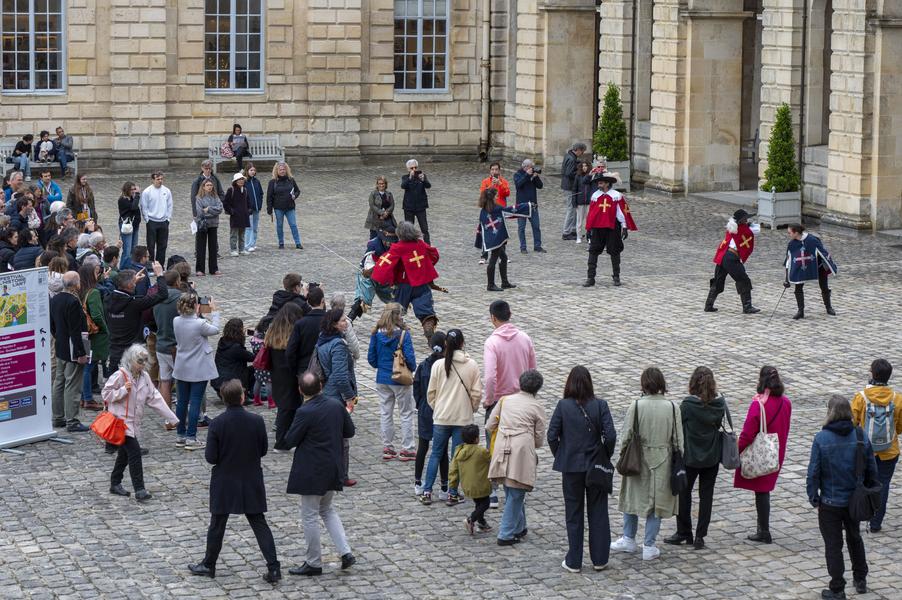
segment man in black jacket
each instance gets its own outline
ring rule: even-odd
[[[55,373],[52,390],[53,427],[66,427],[68,432],[84,432],[90,429],[78,421],[84,366],[88,361],[88,354],[83,333],[87,333],[87,322],[79,299],[80,279],[77,272],[68,272],[63,275],[63,291],[50,299],[50,330],[54,338],[56,357]]]
[[[300,388],[306,402],[297,412],[285,440],[289,448],[296,447],[288,482],[287,494],[301,494],[301,509],[305,540],[307,545],[305,561],[300,567],[288,570],[292,575],[315,576],[322,574],[320,523],[321,518],[341,558],[341,569],[347,569],[357,561],[351,552],[340,517],[332,505],[335,492],[343,490],[342,473],[343,440],[354,437],[355,427],[349,413],[342,404],[326,398],[321,393],[321,384],[316,376],[308,372],[301,377]]]
[[[223,383],[220,392],[227,409],[212,421],[209,427],[205,455],[207,462],[213,465],[209,488],[211,520],[207,535],[206,552],[203,561],[188,567],[193,574],[213,578],[226,527],[230,514],[243,514],[247,518],[266,561],[268,570],[263,579],[274,584],[282,578],[273,537],[264,515],[267,510],[267,501],[260,459],[266,455],[268,447],[266,427],[262,417],[243,410],[244,392],[241,382],[233,379]]]
[[[561,171],[561,185],[562,195],[565,205],[565,213],[562,240],[573,240],[577,239],[576,226],[576,208],[575,201],[578,188],[576,177],[579,159],[587,149],[587,145],[581,142],[575,142],[569,149],[562,162]]]
[[[401,180],[401,187],[404,191],[403,204],[404,220],[413,223],[415,218],[418,223],[425,242],[430,245],[430,238],[426,211],[428,207],[428,198],[426,190],[432,187],[424,173],[418,167],[416,159],[409,159],[406,164],[409,173],[403,176]]]
[[[307,301],[311,308],[309,312],[295,323],[286,348],[286,359],[289,365],[293,365],[298,376],[304,373],[307,369],[320,333],[322,319],[325,313],[324,291],[318,286],[313,288],[308,292]]]
[[[262,320],[268,328],[275,316],[282,307],[289,302],[293,302],[299,306],[305,315],[310,311],[310,307],[303,292],[305,287],[299,274],[295,273],[289,273],[284,276],[282,281],[283,289],[274,292],[271,305],[266,315]]]
[[[153,295],[135,297],[135,289],[139,281],[145,277],[146,271],[136,272],[130,269],[121,270],[117,277],[117,288],[105,300],[105,317],[110,333],[110,373],[117,369],[122,355],[127,348],[134,343],[140,343],[143,338],[142,331],[142,312],[166,300],[168,296],[168,289],[162,276],[163,269],[159,262],[155,261],[152,266],[154,274],[157,278],[157,292]]]

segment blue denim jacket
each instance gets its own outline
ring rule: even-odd
[[[820,504],[836,507],[848,506],[850,498],[856,486],[855,465],[857,438],[851,421],[836,421],[827,425],[815,436],[812,446],[807,476],[807,492],[809,500],[814,507]],[[876,464],[871,444],[864,434],[865,480],[876,480]]]

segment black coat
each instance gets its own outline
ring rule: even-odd
[[[401,180],[401,187],[404,191],[403,202],[403,210],[410,212],[418,212],[428,209],[428,198],[426,190],[432,187],[426,176],[422,181],[417,178],[413,178],[408,174],[404,174]]]
[[[21,270],[35,268],[36,261],[39,256],[43,252],[43,248],[39,245],[24,245],[16,252],[13,258],[12,264],[15,270]]]
[[[223,206],[227,214],[230,215],[229,223],[231,228],[238,228],[242,229],[250,227],[251,201],[246,187],[239,187],[233,184],[226,192],[223,201]]]
[[[232,379],[239,379],[244,386],[248,386],[248,366],[254,359],[255,355],[247,349],[244,345],[232,340],[220,338],[215,355],[215,362],[219,376],[217,380],[217,387],[223,382]]]
[[[83,343],[82,332],[87,332],[87,323],[82,305],[77,296],[67,292],[59,292],[50,301],[50,326],[51,334],[54,338],[56,357],[63,360],[74,362],[77,358],[87,355],[87,349]],[[70,354],[70,347],[74,352]]]
[[[265,422],[261,416],[246,411],[240,406],[230,406],[210,423],[206,442],[205,455],[207,462],[213,465],[210,482],[210,513],[215,514],[258,514],[267,512],[267,502],[260,457],[267,455],[268,443]]]
[[[577,186],[576,177],[578,170],[578,165],[579,157],[569,149],[562,162],[561,171],[561,189],[567,191],[577,191]]]
[[[277,406],[281,410],[294,410],[301,406],[302,400],[298,387],[298,382],[295,368],[286,361],[286,350],[275,350],[270,348],[271,367],[272,397]]]
[[[313,309],[295,323],[285,351],[287,363],[298,376],[306,371],[319,336],[322,319],[325,314],[324,309]]]
[[[164,279],[161,275],[157,280],[157,289],[155,293],[139,297],[117,289],[107,296],[104,302],[105,314],[105,319],[110,332],[111,355],[116,365],[123,353],[131,344],[141,342],[143,338],[143,325],[142,312],[168,299],[168,291]]]
[[[305,495],[324,495],[329,491],[339,491],[343,489],[343,439],[354,437],[355,427],[351,418],[344,405],[319,395],[308,400],[297,411],[292,424],[284,439],[285,448],[296,448],[288,481],[287,493]]]
[[[547,433],[547,440],[554,457],[553,470],[564,473],[585,472],[602,436],[609,454],[613,453],[616,442],[616,433],[611,414],[606,401],[594,398],[587,402],[584,409],[591,422],[592,431],[577,402],[569,398],[565,398],[558,403],[551,418]]]
[[[120,196],[118,200],[119,222],[120,231],[123,221],[129,220],[136,231],[141,222],[140,199],[140,193],[136,193],[133,197],[125,196]]]
[[[268,214],[273,214],[274,209],[285,211],[296,209],[295,199],[299,196],[300,190],[294,178],[285,176],[272,179],[268,184],[266,198],[266,208]]]
[[[13,270],[12,265],[17,249],[6,241],[0,241],[0,273],[7,272]]]

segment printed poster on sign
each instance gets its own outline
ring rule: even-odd
[[[52,417],[50,346],[53,342],[50,334],[49,315],[48,272],[46,268],[0,274],[0,448],[20,445],[53,437]]]

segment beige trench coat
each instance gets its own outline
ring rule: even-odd
[[[653,511],[659,518],[669,518],[679,513],[679,497],[672,494],[670,487],[671,461],[671,448],[677,446],[682,452],[684,445],[680,406],[661,395],[641,397],[638,401],[639,412],[638,427],[642,441],[643,461],[641,473],[637,476],[623,477],[619,497],[619,510],[626,514],[645,516]],[[622,448],[630,438],[636,401],[630,405],[623,423],[620,439]],[[677,423],[674,429],[674,414]]]
[[[488,475],[493,482],[511,487],[532,491],[536,481],[537,459],[536,448],[541,447],[545,439],[546,419],[543,407],[534,395],[520,392],[509,396],[502,397],[486,425],[486,430],[491,432],[498,428]]]

